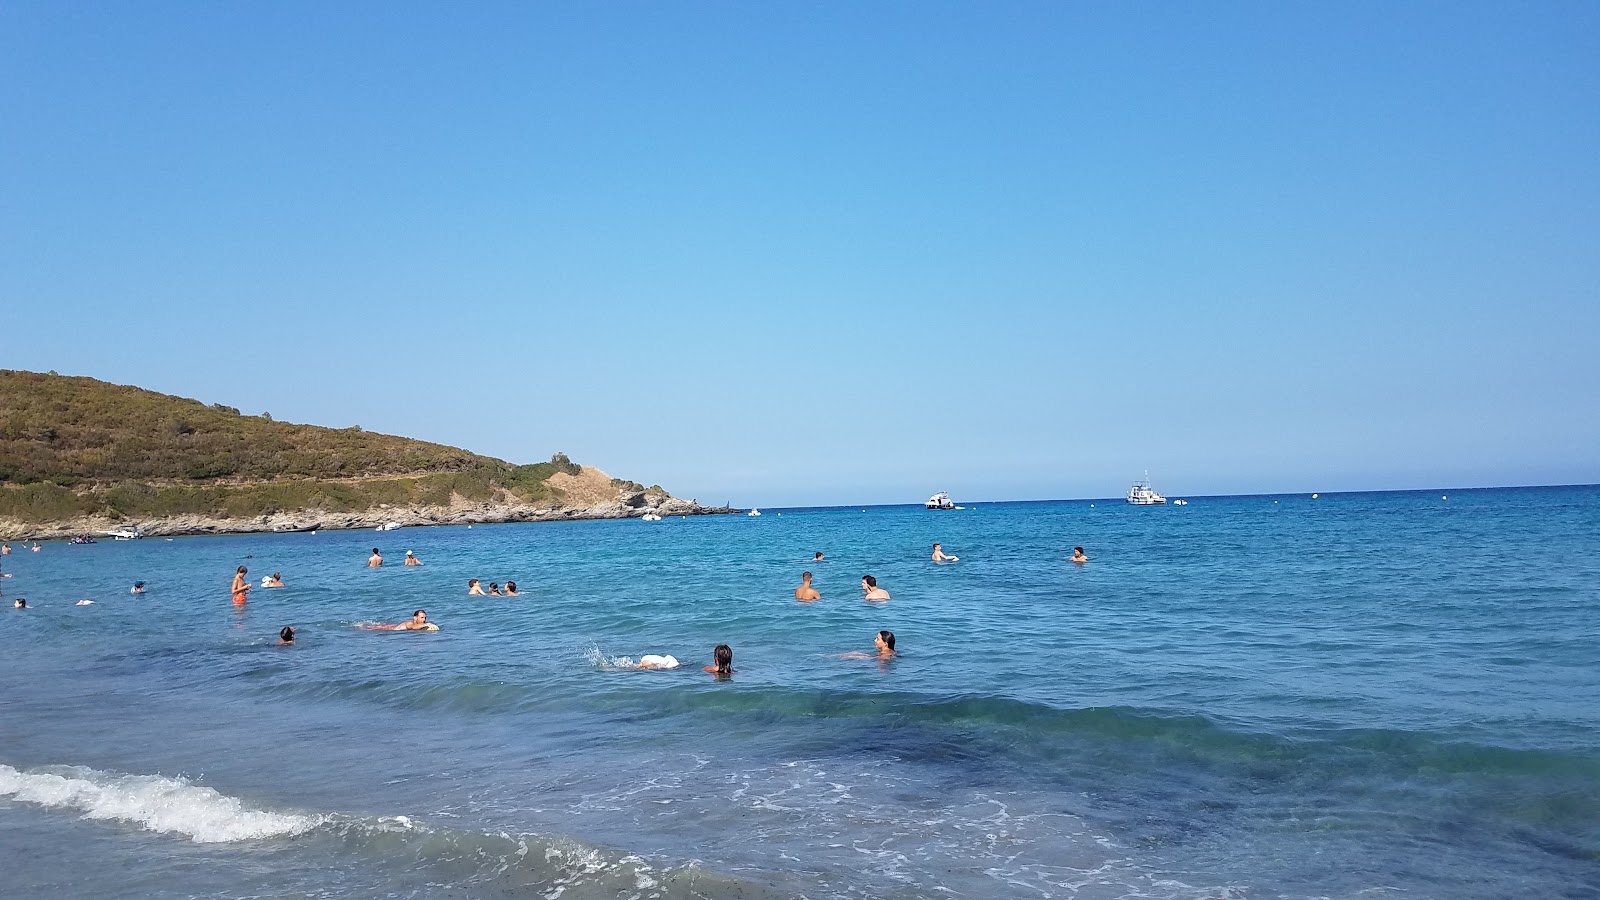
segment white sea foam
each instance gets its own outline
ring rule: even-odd
[[[219,843],[298,835],[318,826],[323,818],[250,809],[237,799],[180,778],[143,775],[123,775],[79,767],[55,767],[23,771],[0,763],[0,797],[52,808],[80,810],[86,819],[130,822],[154,832],[185,834],[198,843]]]

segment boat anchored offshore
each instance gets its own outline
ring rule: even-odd
[[[939,492],[930,497],[925,503],[925,508],[930,509],[951,510],[957,508],[946,492]]]
[[[136,540],[144,537],[142,530],[137,526],[131,529],[126,528],[122,529],[103,532],[105,535],[110,536],[115,540],[121,541],[126,540]]]
[[[762,515],[759,509],[752,508],[747,514],[747,516],[754,517],[758,517]]]
[[[1165,497],[1156,492],[1151,488],[1147,472],[1145,479],[1134,483],[1127,494],[1127,503],[1135,505],[1163,505],[1167,502]]]

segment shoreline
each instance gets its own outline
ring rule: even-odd
[[[448,506],[381,506],[359,511],[304,510],[238,517],[187,514],[136,519],[101,516],[86,516],[46,523],[29,523],[11,519],[0,519],[0,538],[7,541],[64,540],[80,534],[111,541],[107,532],[137,527],[146,538],[217,534],[286,533],[327,530],[373,530],[387,523],[408,527],[639,518],[651,512],[662,517],[737,514],[744,510],[728,507],[705,507],[693,501],[638,493],[587,506],[522,503],[472,503],[457,498]]]

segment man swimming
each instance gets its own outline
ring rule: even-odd
[[[19,609],[24,609],[28,608],[25,598],[17,598],[14,603],[14,608]]]
[[[413,566],[420,566],[424,564],[414,555],[412,550],[406,550],[403,564],[408,567]]]
[[[423,631],[436,631],[440,630],[437,625],[427,621],[427,615],[424,609],[417,609],[409,622],[394,624],[376,624],[360,626],[372,630],[400,630]]]
[[[824,560],[824,554],[820,551],[816,551],[814,554],[814,562],[819,562]]]
[[[802,573],[802,584],[794,590],[794,595],[796,600],[803,602],[812,602],[820,599],[820,593],[812,587],[812,573],[808,571]]]
[[[140,581],[135,583],[132,587],[130,591],[131,594],[141,594],[145,593],[145,582]]]
[[[248,571],[246,566],[240,565],[237,570],[231,586],[232,599],[235,604],[242,605],[247,602],[247,594],[251,586],[246,576]]]
[[[877,581],[873,575],[863,575],[861,582],[865,600],[869,602],[883,602],[888,601],[892,598],[887,591],[879,587]]]
[[[1087,562],[1089,558],[1085,555],[1084,548],[1080,546],[1076,546],[1073,548],[1074,554],[1070,559],[1071,562],[1078,563],[1083,563]]]
[[[469,579],[468,583],[469,587],[468,594],[474,596],[488,596],[481,586],[479,579]]]
[[[943,554],[941,543],[934,543],[931,558],[935,562],[954,562],[959,561],[959,557]]]
[[[379,567],[383,564],[383,559],[378,549],[379,548],[373,548],[372,553],[368,560],[367,565],[374,568]]]
[[[519,594],[516,583],[513,581],[508,581],[505,585],[503,591],[503,596],[519,596]]]

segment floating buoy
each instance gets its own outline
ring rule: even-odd
[[[1318,493],[1313,493],[1311,496],[1312,499],[1318,499]]]
[[[1441,498],[1442,500],[1446,500],[1448,499],[1447,495],[1442,495]]]

